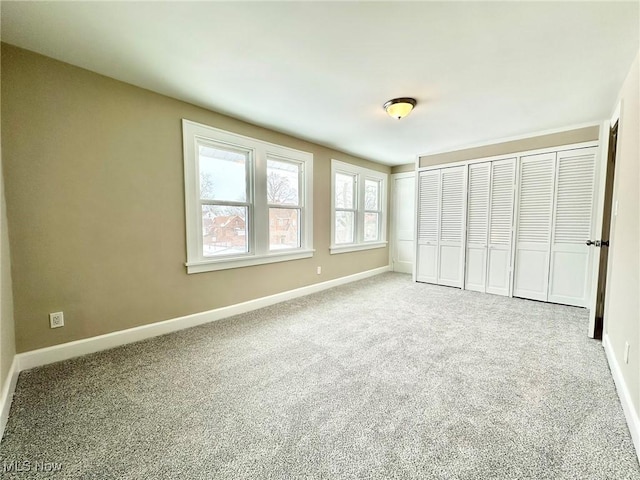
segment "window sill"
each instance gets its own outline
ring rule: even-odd
[[[186,263],[188,274],[200,273],[214,271],[252,266],[257,265],[294,260],[312,257],[315,251],[314,249],[308,249],[304,250],[292,250],[284,252],[271,253],[259,256],[253,255],[241,257],[236,257],[224,259],[206,260]]]
[[[355,244],[341,245],[330,245],[330,254],[338,254],[358,251],[374,249],[387,247],[388,242],[384,241],[382,242],[376,242]]]

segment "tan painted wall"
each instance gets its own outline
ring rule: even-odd
[[[422,156],[420,158],[420,167],[425,167],[461,161],[477,159],[520,152],[590,141],[597,141],[599,138],[599,126],[591,126],[578,129],[562,132],[532,137],[478,147],[453,151],[437,154]]]
[[[406,164],[402,165],[394,166],[390,169],[392,174],[410,172],[414,172],[415,170],[415,163],[409,163],[411,164]]]
[[[389,173],[389,168],[243,122],[8,45],[3,45],[2,119],[4,164],[12,262],[17,351],[21,352],[204,311],[388,265],[388,248],[330,256],[330,162],[332,157]],[[314,258],[192,275],[186,275],[185,219],[181,122],[183,118],[309,152],[314,154]],[[48,326],[48,313],[61,310],[65,312],[65,327],[51,331]],[[322,275],[315,274],[317,265],[322,265]]]
[[[611,232],[610,265],[607,283],[605,310],[605,328],[636,409],[640,414],[640,217],[640,105],[639,92],[640,86],[639,57],[637,56],[622,88],[620,95],[622,106],[619,124],[613,199],[618,202],[618,214],[612,218]],[[624,363],[624,343],[629,341],[630,347],[629,364]]]

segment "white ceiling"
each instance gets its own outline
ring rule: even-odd
[[[527,134],[596,122],[610,115],[618,92],[639,45],[639,2],[369,2],[264,2],[2,2],[2,40],[87,69],[254,123],[390,165],[413,162],[416,154],[434,152]],[[387,99],[412,95],[420,103],[411,115],[400,121],[389,118],[381,107]]]

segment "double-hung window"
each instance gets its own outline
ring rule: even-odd
[[[313,158],[311,154],[224,131],[183,119],[183,140],[185,177],[187,244],[187,272],[194,273],[304,258],[312,256],[312,184]]]
[[[351,251],[382,247],[386,245],[386,234],[387,174],[373,170],[342,162],[332,159],[332,232],[331,253],[339,253]]]

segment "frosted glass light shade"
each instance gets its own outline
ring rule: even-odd
[[[400,119],[408,115],[416,105],[416,100],[412,98],[405,97],[403,98],[398,98],[390,100],[383,105],[384,108],[389,115],[394,118]]]

